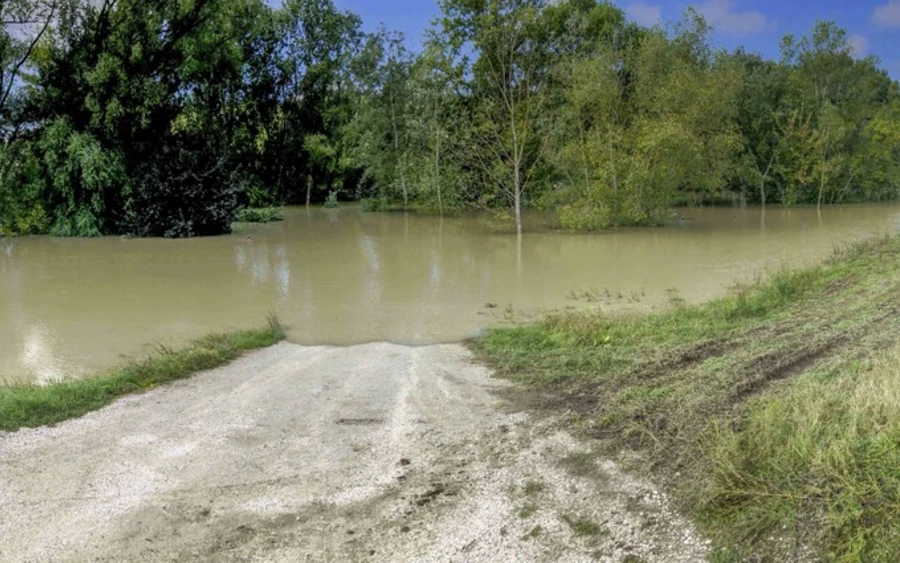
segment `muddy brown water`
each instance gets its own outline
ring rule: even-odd
[[[11,382],[45,382],[100,373],[125,360],[143,357],[159,344],[176,345],[216,330],[260,326],[268,312],[275,311],[287,326],[289,340],[302,344],[355,344],[380,340],[413,345],[459,341],[508,319],[510,310],[519,319],[556,307],[602,307],[609,310],[665,306],[671,290],[691,303],[724,294],[730,285],[786,263],[796,265],[824,258],[839,244],[873,235],[895,233],[900,225],[900,204],[829,207],[825,209],[681,209],[678,221],[667,227],[577,235],[534,226],[520,239],[483,215],[439,218],[400,214],[362,213],[355,209],[290,209],[282,223],[239,226],[233,235],[190,240],[68,239],[30,237],[0,241],[0,380]]]

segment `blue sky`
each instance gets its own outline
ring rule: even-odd
[[[715,30],[714,37],[717,44],[730,48],[742,45],[748,49],[772,57],[777,57],[780,38],[789,32],[799,36],[809,31],[817,20],[833,20],[848,30],[852,43],[861,55],[875,54],[895,78],[900,76],[900,0],[619,0],[615,2],[624,9],[631,19],[646,24],[677,20],[688,6],[695,5],[712,24]],[[335,0],[337,5],[360,14],[367,30],[375,29],[381,21],[390,29],[404,31],[412,47],[420,43],[423,31],[439,12],[436,0]]]

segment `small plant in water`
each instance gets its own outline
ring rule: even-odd
[[[576,301],[583,301],[589,303],[594,303],[602,301],[602,293],[598,288],[590,287],[583,290],[572,290],[569,292],[568,299]]]
[[[665,291],[669,304],[675,308],[682,308],[686,305],[686,301],[680,294],[679,290],[676,288],[670,288]]]
[[[364,198],[359,201],[360,209],[365,212],[379,212],[386,211],[388,207],[388,199],[381,197],[375,198]]]
[[[336,208],[339,206],[338,197],[337,191],[330,191],[328,196],[324,204],[324,208]]]

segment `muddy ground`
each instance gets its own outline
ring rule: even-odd
[[[55,427],[0,434],[0,561],[630,561],[691,562],[705,559],[708,545],[653,484],[622,471],[614,462],[591,455],[591,444],[577,441],[558,419],[524,413],[500,393],[507,385],[473,362],[467,349],[454,345],[411,348],[379,343],[349,348],[305,347],[285,343],[244,357],[232,365],[141,395],[122,399],[110,407]]]

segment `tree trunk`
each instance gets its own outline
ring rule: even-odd
[[[582,166],[586,192],[591,189],[592,185],[591,178],[591,174],[588,163],[588,159],[585,147],[587,143],[584,134],[584,124],[579,121],[579,133],[581,141],[580,147],[581,147]]]
[[[408,193],[407,181],[406,176],[406,157],[404,154],[400,159],[400,170],[401,186],[403,199],[404,209],[407,209],[409,200]]]
[[[520,285],[523,281],[523,237],[521,233],[517,234],[516,248],[517,256],[516,260],[517,268],[517,281]]]
[[[522,224],[521,201],[522,191],[521,180],[520,159],[518,154],[518,150],[516,150],[516,155],[514,159],[514,201],[514,208],[516,223],[516,231],[518,235],[522,235]]]
[[[617,171],[613,170],[613,177],[613,224],[614,228],[618,228],[620,220],[621,207],[619,199],[619,184]]]
[[[768,162],[767,167],[761,178],[759,188],[760,188],[761,202],[763,209],[766,205],[766,195],[765,186],[767,182],[769,174],[771,170],[774,163],[775,156],[773,154]],[[758,165],[755,165],[758,172],[759,168]]]
[[[825,187],[826,173],[828,162],[828,151],[827,144],[823,147],[822,156],[823,159],[820,170],[820,178],[817,209],[821,210]]]
[[[438,134],[435,141],[434,162],[434,170],[437,195],[440,215],[442,216],[444,211],[443,206],[441,181],[440,172],[440,152],[441,146],[440,135]]]
[[[400,153],[399,135],[398,131],[395,107],[392,94],[391,99],[391,115],[393,138],[394,149],[397,157],[400,162],[400,169],[401,185],[404,204],[404,209],[408,208],[408,193],[405,169],[405,155],[401,158]]]
[[[517,234],[522,235],[522,224],[521,201],[522,193],[520,171],[517,164],[515,172],[515,185],[514,202]]]
[[[513,190],[514,208],[516,223],[516,230],[518,235],[522,234],[521,198],[523,189],[521,175],[521,167],[522,155],[520,149],[515,112],[513,108],[510,117],[510,121],[512,134],[513,148],[514,181]]]
[[[825,185],[825,179],[824,166],[820,173],[820,179],[818,193],[817,209],[820,210],[822,205]]]
[[[306,204],[307,209],[310,205],[311,199],[311,192],[313,184],[313,179],[311,173],[307,178]]]

